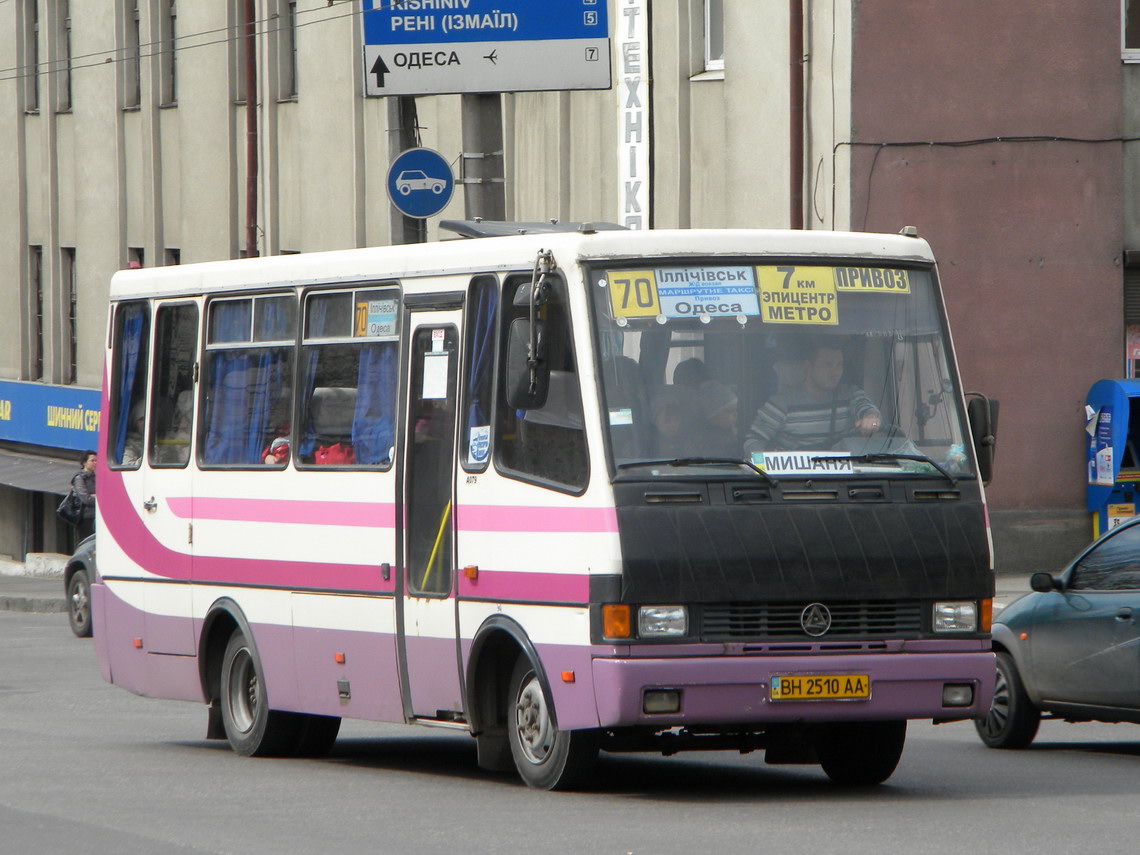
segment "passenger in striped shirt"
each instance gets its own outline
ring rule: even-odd
[[[745,451],[814,450],[831,450],[843,436],[857,434],[869,436],[881,428],[882,416],[864,392],[852,385],[840,383],[844,367],[844,355],[841,348],[831,343],[815,345],[804,363],[804,379],[802,385],[787,392],[774,394],[757,412],[745,441]]]

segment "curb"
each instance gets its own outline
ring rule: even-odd
[[[65,613],[67,609],[67,604],[64,598],[6,596],[0,595],[0,611],[49,614],[54,613]]]

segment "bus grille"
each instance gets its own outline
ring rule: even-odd
[[[822,640],[840,638],[880,638],[918,635],[923,629],[922,603],[915,601],[858,601],[846,603],[826,604],[831,614],[831,626],[827,632],[814,639],[805,632],[801,624],[801,616],[808,603],[788,604],[750,604],[708,605],[703,608],[701,641],[756,641],[775,638],[786,639]]]

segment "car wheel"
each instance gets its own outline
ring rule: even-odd
[[[1008,653],[998,652],[996,656],[997,675],[992,703],[985,717],[975,720],[975,727],[982,741],[991,748],[1016,749],[1027,747],[1033,740],[1039,728],[1041,712],[1030,701],[1012,658]]]
[[[444,183],[434,183],[432,186],[432,192],[436,195],[442,194],[444,187]]]
[[[410,195],[412,189],[410,185],[405,184],[398,187],[398,189],[401,195],[406,196]]]
[[[592,770],[598,751],[598,744],[594,733],[587,731],[563,731],[558,729],[551,714],[551,708],[535,669],[526,657],[519,657],[510,680],[507,699],[508,731],[511,753],[518,774],[529,787],[546,790],[565,789],[583,782]]]
[[[73,633],[78,637],[90,637],[92,633],[92,627],[90,605],[90,585],[86,570],[77,570],[70,578],[67,585],[66,596],[70,626]]]
[[[825,726],[816,743],[816,754],[824,771],[833,782],[847,786],[874,786],[888,779],[897,767],[905,742],[907,721],[895,721],[862,721],[833,723]]]
[[[235,752],[244,756],[282,756],[295,752],[299,743],[301,717],[295,714],[268,709],[263,676],[259,660],[252,645],[240,630],[236,630],[229,640],[223,656],[220,690],[223,723],[227,739]]]

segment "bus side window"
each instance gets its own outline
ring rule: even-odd
[[[288,434],[291,410],[296,312],[296,299],[291,295],[216,300],[209,303],[205,364],[202,376],[203,393],[200,459],[203,466],[254,466],[263,464],[275,439]]]
[[[298,460],[300,465],[378,468],[390,467],[395,438],[398,368],[398,345],[397,334],[399,291],[391,289],[309,294],[306,303],[305,330],[300,358]]]
[[[198,307],[193,304],[160,306],[156,313],[156,334],[150,426],[150,461],[152,466],[184,466],[189,462],[194,408],[193,381],[193,368],[197,353]]]
[[[463,426],[460,443],[462,466],[469,471],[483,471],[488,465],[490,454],[491,422],[493,407],[492,393],[495,353],[495,322],[498,305],[498,283],[495,276],[486,275],[473,278],[469,289],[466,313],[465,372],[463,386],[466,406],[463,415]]]
[[[121,303],[116,310],[113,342],[114,352],[110,395],[111,423],[107,441],[108,445],[106,457],[112,467],[136,468],[140,465],[143,448],[143,427],[145,422],[149,340],[149,306],[144,302]]]
[[[539,310],[546,323],[550,377],[550,390],[545,407],[528,411],[514,410],[507,406],[505,395],[506,382],[502,375],[505,365],[499,364],[500,378],[497,402],[496,462],[508,476],[537,480],[571,492],[579,492],[587,486],[589,473],[579,379],[574,356],[572,331],[567,307],[565,282],[556,279],[547,303]],[[510,277],[504,286],[502,319],[500,325],[500,353],[505,352],[511,322],[516,318],[527,316],[529,311],[527,304],[515,305],[516,292],[530,287],[530,275]]]

